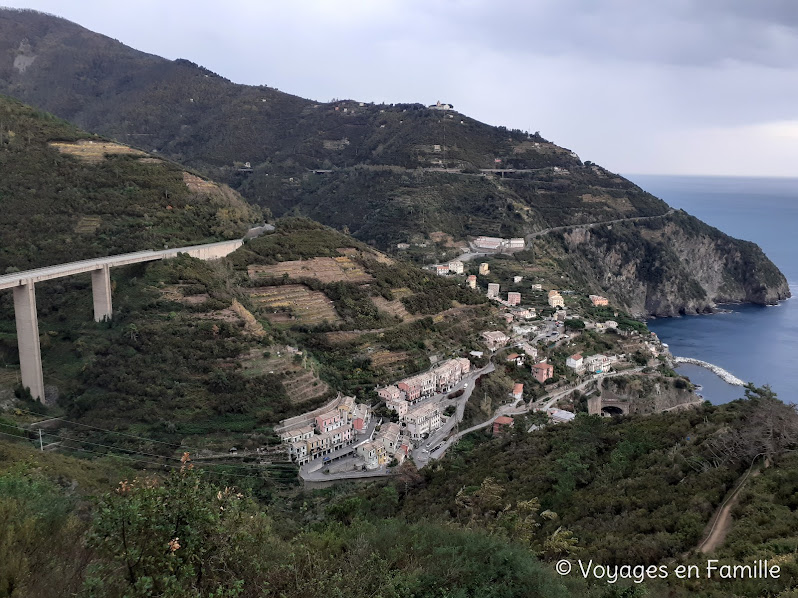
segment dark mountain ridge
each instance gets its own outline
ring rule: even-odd
[[[668,213],[668,205],[627,180],[535,134],[486,125],[452,110],[432,109],[420,104],[377,105],[348,100],[320,104],[266,86],[238,85],[186,60],[171,61],[138,51],[60,18],[31,11],[0,10],[0,90],[124,143],[164,155],[229,184],[249,200],[279,215],[305,215],[345,231],[383,250],[416,239],[421,246],[432,232],[442,232],[460,240],[481,235],[525,236],[550,227],[571,226],[575,229],[535,239],[534,255],[546,255],[571,274],[570,278],[640,315],[669,315],[710,311],[720,301],[774,303],[790,296],[785,278],[758,247],[731,238],[692,217]],[[578,225],[627,219],[623,226],[583,229]],[[445,257],[432,251],[418,259],[428,261]],[[675,245],[661,231],[680,240]]]

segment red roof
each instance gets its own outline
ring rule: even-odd
[[[513,423],[513,418],[506,416],[499,416],[495,421],[496,424],[504,425]]]
[[[574,360],[578,360],[582,359],[582,355],[580,354],[575,354],[569,357]]]
[[[551,364],[543,362],[537,364],[535,364],[531,367],[534,369],[543,369],[554,368]]]
[[[524,385],[521,383],[516,383],[513,388],[513,394],[517,394],[523,392]]]

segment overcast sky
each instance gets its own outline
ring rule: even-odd
[[[319,101],[341,98],[380,102],[450,102],[460,111],[487,123],[534,131],[616,172],[627,173],[798,176],[798,0],[327,0],[138,0],[124,3],[111,0],[0,0],[0,4],[41,10],[62,16],[138,49],[169,58],[187,58],[239,83],[264,84]]]

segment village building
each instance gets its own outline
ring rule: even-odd
[[[467,284],[470,288],[475,289],[477,284],[476,276],[474,275],[469,275],[466,280]]]
[[[344,422],[342,420],[339,412],[336,410],[321,414],[315,418],[315,426],[317,431],[323,432],[328,432],[342,426]]]
[[[556,291],[549,291],[548,302],[549,306],[556,308],[560,308],[564,307],[564,300],[562,296]]]
[[[514,306],[520,305],[521,301],[521,294],[518,292],[508,292],[507,301],[509,305]]]
[[[489,264],[486,262],[482,262],[484,263],[480,263],[479,270],[479,274],[485,276],[483,275],[487,275],[490,273]]]
[[[518,366],[523,366],[525,361],[525,356],[517,353],[510,353],[506,358],[506,362],[514,362]]]
[[[513,277],[513,281],[516,285],[517,284],[523,281],[523,276],[515,276]]]
[[[617,322],[612,320],[608,320],[604,322],[604,324],[607,330],[617,330],[618,326]]]
[[[525,242],[523,238],[511,238],[507,243],[508,248],[513,249],[523,249],[525,246]]]
[[[410,244],[408,243],[398,243],[397,245],[397,249],[400,250],[406,250],[410,248]]]
[[[440,276],[447,275],[449,272],[449,268],[448,264],[443,264],[445,265],[435,265],[434,267],[436,274]]]
[[[394,400],[402,398],[402,392],[396,385],[390,385],[385,387],[377,389],[378,396],[384,401]]]
[[[509,337],[501,331],[487,331],[482,333],[482,337],[486,343],[489,349],[494,350],[505,345],[509,341]]]
[[[314,435],[314,430],[312,426],[303,426],[295,429],[282,432],[279,436],[283,444],[291,444],[308,439],[309,438]]]
[[[493,250],[497,250],[505,244],[505,240],[501,238],[480,236],[476,238],[473,242],[474,246],[480,249]]]
[[[358,435],[364,433],[372,417],[372,410],[370,406],[363,404],[357,404],[352,415],[352,425],[354,434]]]
[[[612,360],[608,356],[601,354],[597,354],[585,357],[584,361],[585,367],[589,372],[600,373],[606,372],[610,367]]]
[[[514,422],[513,418],[506,416],[500,416],[494,420],[493,427],[493,436],[497,436],[503,432],[507,429],[513,427]]]
[[[523,342],[519,346],[530,359],[535,360],[538,355],[538,350],[527,342]]]
[[[523,399],[523,395],[524,385],[521,383],[515,383],[511,394],[515,400],[519,400]]]
[[[584,362],[582,354],[573,354],[566,359],[566,366],[570,368],[575,370],[576,372],[580,372],[584,370]]]
[[[532,284],[531,286],[531,290],[536,291],[542,291],[542,285],[540,284]]]
[[[593,305],[594,306],[606,306],[609,304],[608,299],[602,296],[596,295],[589,295],[589,298]]]
[[[417,374],[401,380],[397,383],[377,390],[377,394],[385,401],[387,406],[401,415],[413,404],[425,397],[436,393],[447,392],[465,376],[471,370],[471,362],[466,358],[453,358],[439,364],[428,371]]]
[[[487,296],[489,298],[498,298],[500,290],[500,285],[497,283],[488,283]]]
[[[434,404],[425,404],[407,413],[401,420],[405,425],[411,439],[416,442],[427,436],[439,428],[442,424],[440,411],[438,406]]]
[[[400,417],[404,415],[409,411],[410,407],[410,402],[400,398],[386,401],[386,407],[391,410],[396,412]]]
[[[463,274],[464,270],[464,265],[462,261],[456,260],[448,263],[448,271],[457,274]]]
[[[550,419],[555,423],[565,423],[573,421],[576,418],[574,413],[557,408],[551,408],[547,410]]]
[[[533,375],[538,382],[543,383],[547,380],[553,377],[554,373],[553,371],[553,367],[550,363],[541,362],[532,366],[532,371]]]

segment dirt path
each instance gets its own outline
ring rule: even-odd
[[[754,470],[753,466],[747,470],[738,483],[721,505],[712,520],[712,525],[707,536],[699,545],[697,549],[700,553],[708,554],[712,552],[723,543],[731,528],[733,521],[731,515],[731,510],[737,503],[740,492],[750,477],[756,477],[761,471],[760,467]]]

